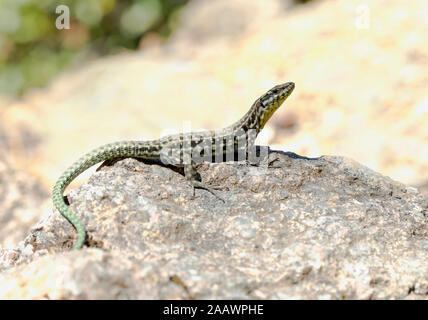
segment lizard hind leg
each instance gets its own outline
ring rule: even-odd
[[[225,202],[225,200],[214,190],[219,190],[224,189],[220,186],[212,186],[204,183],[200,181],[200,176],[196,169],[196,165],[193,163],[189,164],[184,164],[184,174],[187,180],[191,183],[193,192],[193,196],[195,196],[195,188],[207,190],[208,191],[216,197],[222,201]]]

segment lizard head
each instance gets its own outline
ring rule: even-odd
[[[286,82],[288,83],[281,84],[274,87],[267,92],[259,98],[259,103],[260,113],[258,117],[259,121],[260,131],[273,114],[281,105],[287,98],[292,92],[295,86],[294,82]]]

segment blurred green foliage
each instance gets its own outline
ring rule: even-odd
[[[151,33],[162,39],[167,38],[176,26],[177,17],[181,9],[189,0],[0,0],[0,92],[12,95],[22,94],[27,88],[44,86],[53,76],[71,64],[91,57],[113,53],[123,49],[137,49],[144,35]],[[58,29],[56,22],[60,19],[64,11],[55,11],[62,5],[67,6],[69,13],[69,29]]]

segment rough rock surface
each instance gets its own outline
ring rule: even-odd
[[[270,152],[269,157],[278,159],[271,168],[240,163],[202,164],[198,169],[203,181],[226,188],[219,193],[226,199],[224,203],[205,190],[197,190],[193,197],[191,187],[180,173],[156,164],[148,164],[132,159],[126,159],[96,172],[86,184],[69,192],[68,197],[73,211],[79,215],[87,227],[89,247],[72,253],[68,251],[76,239],[75,231],[56,210],[32,229],[31,233],[16,249],[0,251],[0,265],[5,269],[0,275],[0,298],[97,299],[181,299],[185,298],[206,299],[291,299],[428,299],[428,231],[427,200],[416,189],[391,180],[349,159],[326,156],[315,159],[302,158],[290,153]]]

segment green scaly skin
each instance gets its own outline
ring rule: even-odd
[[[184,174],[194,188],[205,189],[224,201],[215,191],[218,187],[207,185],[199,181],[195,167],[196,163],[193,159],[187,160],[183,158],[183,154],[204,154],[202,142],[208,140],[211,144],[212,157],[215,158],[215,162],[223,162],[225,154],[230,151],[235,152],[241,150],[245,150],[247,157],[249,151],[254,145],[254,141],[257,135],[263,128],[265,124],[291,93],[294,88],[294,83],[288,82],[274,87],[255,101],[249,111],[238,121],[230,126],[218,131],[212,131],[194,132],[168,136],[157,140],[147,141],[126,141],[113,143],[102,146],[83,156],[70,167],[64,173],[58,180],[53,189],[53,203],[59,211],[77,230],[78,238],[72,250],[80,249],[85,242],[86,234],[85,227],[80,220],[70,209],[64,200],[63,194],[68,185],[80,174],[92,166],[100,162],[129,157],[135,158],[160,160],[164,163],[184,168]],[[183,150],[174,155],[166,154],[164,150]],[[245,147],[238,143],[243,138],[246,142]]]

